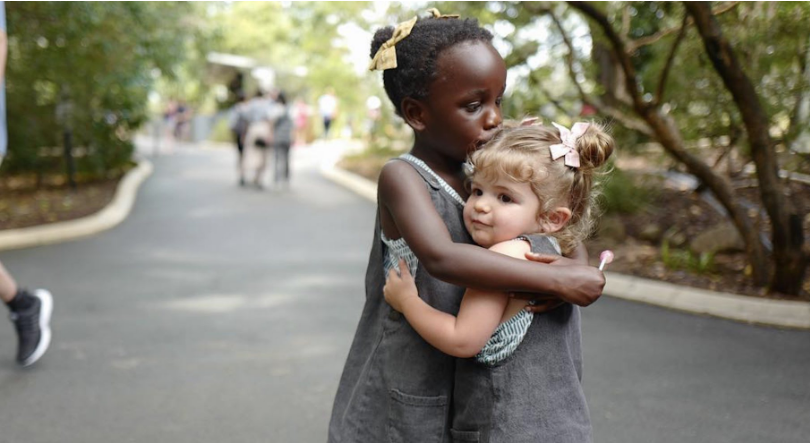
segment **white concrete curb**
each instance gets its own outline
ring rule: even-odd
[[[606,273],[606,285],[603,294],[619,298],[639,302],[691,313],[708,315],[755,324],[792,328],[810,329],[810,302],[774,300],[717,292],[613,273]],[[333,161],[327,161],[321,166],[321,171],[324,176],[375,203],[377,202],[376,184],[358,175],[336,168]]]
[[[321,172],[324,176],[356,193],[361,196],[377,204],[377,184],[363,177],[347,171],[337,168],[327,163],[321,166]]]
[[[60,242],[89,236],[111,228],[122,222],[128,215],[134,203],[139,186],[153,172],[153,166],[148,160],[140,159],[137,167],[127,172],[118,185],[112,201],[103,209],[91,215],[77,219],[25,228],[13,229],[0,231],[0,250],[16,249]]]
[[[664,307],[687,312],[715,316],[750,323],[784,327],[810,329],[810,303],[805,302],[767,299],[717,292],[613,273],[606,273],[607,282],[604,290],[605,294],[615,297]]]

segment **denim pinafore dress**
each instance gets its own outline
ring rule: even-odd
[[[581,326],[579,307],[567,303],[551,311],[535,315],[532,323],[522,341],[512,355],[494,365],[485,365],[473,359],[457,359],[451,433],[453,442],[514,443],[544,442],[563,443],[588,443],[592,441],[590,416],[582,388]],[[528,235],[532,251],[547,254],[557,254],[549,238],[539,235]]]
[[[456,359],[437,350],[421,338],[402,315],[391,308],[384,300],[383,291],[387,269],[385,264],[395,263],[394,253],[382,236],[378,212],[366,276],[366,301],[336,394],[329,426],[328,443],[450,443],[450,421]],[[392,161],[405,161],[414,167],[424,181],[436,210],[445,222],[452,239],[455,243],[473,243],[463,224],[463,201],[456,192],[424,164],[413,156],[406,155]],[[414,275],[419,294],[429,305],[456,316],[465,289],[433,278],[417,261]]]

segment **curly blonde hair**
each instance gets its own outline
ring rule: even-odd
[[[506,177],[518,183],[528,183],[540,202],[539,217],[543,218],[558,206],[571,209],[572,216],[568,223],[558,231],[550,234],[557,238],[564,253],[571,252],[577,244],[589,236],[595,223],[598,185],[595,176],[614,151],[614,140],[599,124],[590,123],[584,134],[576,140],[576,148],[580,158],[580,168],[574,168],[564,165],[564,159],[552,160],[550,146],[561,143],[560,134],[556,128],[541,125],[519,126],[506,126],[485,147],[470,155],[470,179],[479,174],[488,179]]]

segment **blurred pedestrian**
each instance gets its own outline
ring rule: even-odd
[[[277,114],[273,126],[273,145],[275,153],[274,177],[275,187],[289,187],[289,157],[292,140],[293,124],[288,105],[286,96],[282,90],[276,97]]]
[[[245,97],[244,93],[240,91],[237,95],[237,101],[231,110],[229,116],[229,127],[233,135],[236,145],[238,153],[237,164],[237,170],[239,178],[239,186],[245,186],[244,161],[244,146],[245,138],[249,124],[248,106]]]
[[[10,311],[10,319],[15,325],[18,341],[17,363],[23,366],[28,366],[39,360],[49,347],[51,336],[49,324],[53,305],[51,293],[46,290],[38,289],[32,293],[24,289],[20,289],[10,274],[0,261],[0,300],[6,304]],[[7,39],[4,1],[0,1],[0,167],[7,148],[7,136],[5,104],[5,85],[4,81],[7,51]]]
[[[248,111],[250,123],[245,138],[246,167],[255,171],[253,182],[254,186],[259,189],[263,188],[262,181],[266,167],[269,148],[271,147],[273,132],[271,117],[274,105],[274,101],[269,93],[260,91],[248,104]]]
[[[369,140],[374,140],[374,136],[376,133],[377,124],[381,117],[381,109],[382,103],[379,97],[372,95],[366,101],[367,114],[366,119],[366,135]]]
[[[174,135],[176,140],[185,140],[189,138],[189,132],[192,115],[192,111],[186,102],[181,100],[177,105],[175,116],[175,120]]]
[[[294,137],[294,144],[298,146],[307,144],[308,126],[310,112],[310,108],[304,100],[297,98],[293,107],[295,136]]]
[[[319,110],[323,123],[324,128],[323,137],[324,139],[328,138],[330,129],[337,113],[338,105],[338,100],[333,91],[330,87],[326,93],[319,98],[318,103]]]

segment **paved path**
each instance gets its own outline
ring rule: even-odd
[[[0,257],[21,282],[41,284],[53,290],[56,301],[53,349],[31,370],[18,370],[13,364],[14,344],[11,326],[0,327],[0,443],[75,442],[324,442],[332,397],[363,301],[363,279],[374,216],[374,205],[320,177],[315,168],[324,147],[296,150],[293,188],[285,193],[238,188],[235,184],[231,151],[182,147],[154,158],[155,173],[143,187],[130,218],[118,227],[91,238],[62,244],[1,253]],[[771,329],[694,316],[607,298],[584,311],[585,386],[593,417],[596,441],[621,443],[680,442],[805,442],[810,432],[810,332]]]

